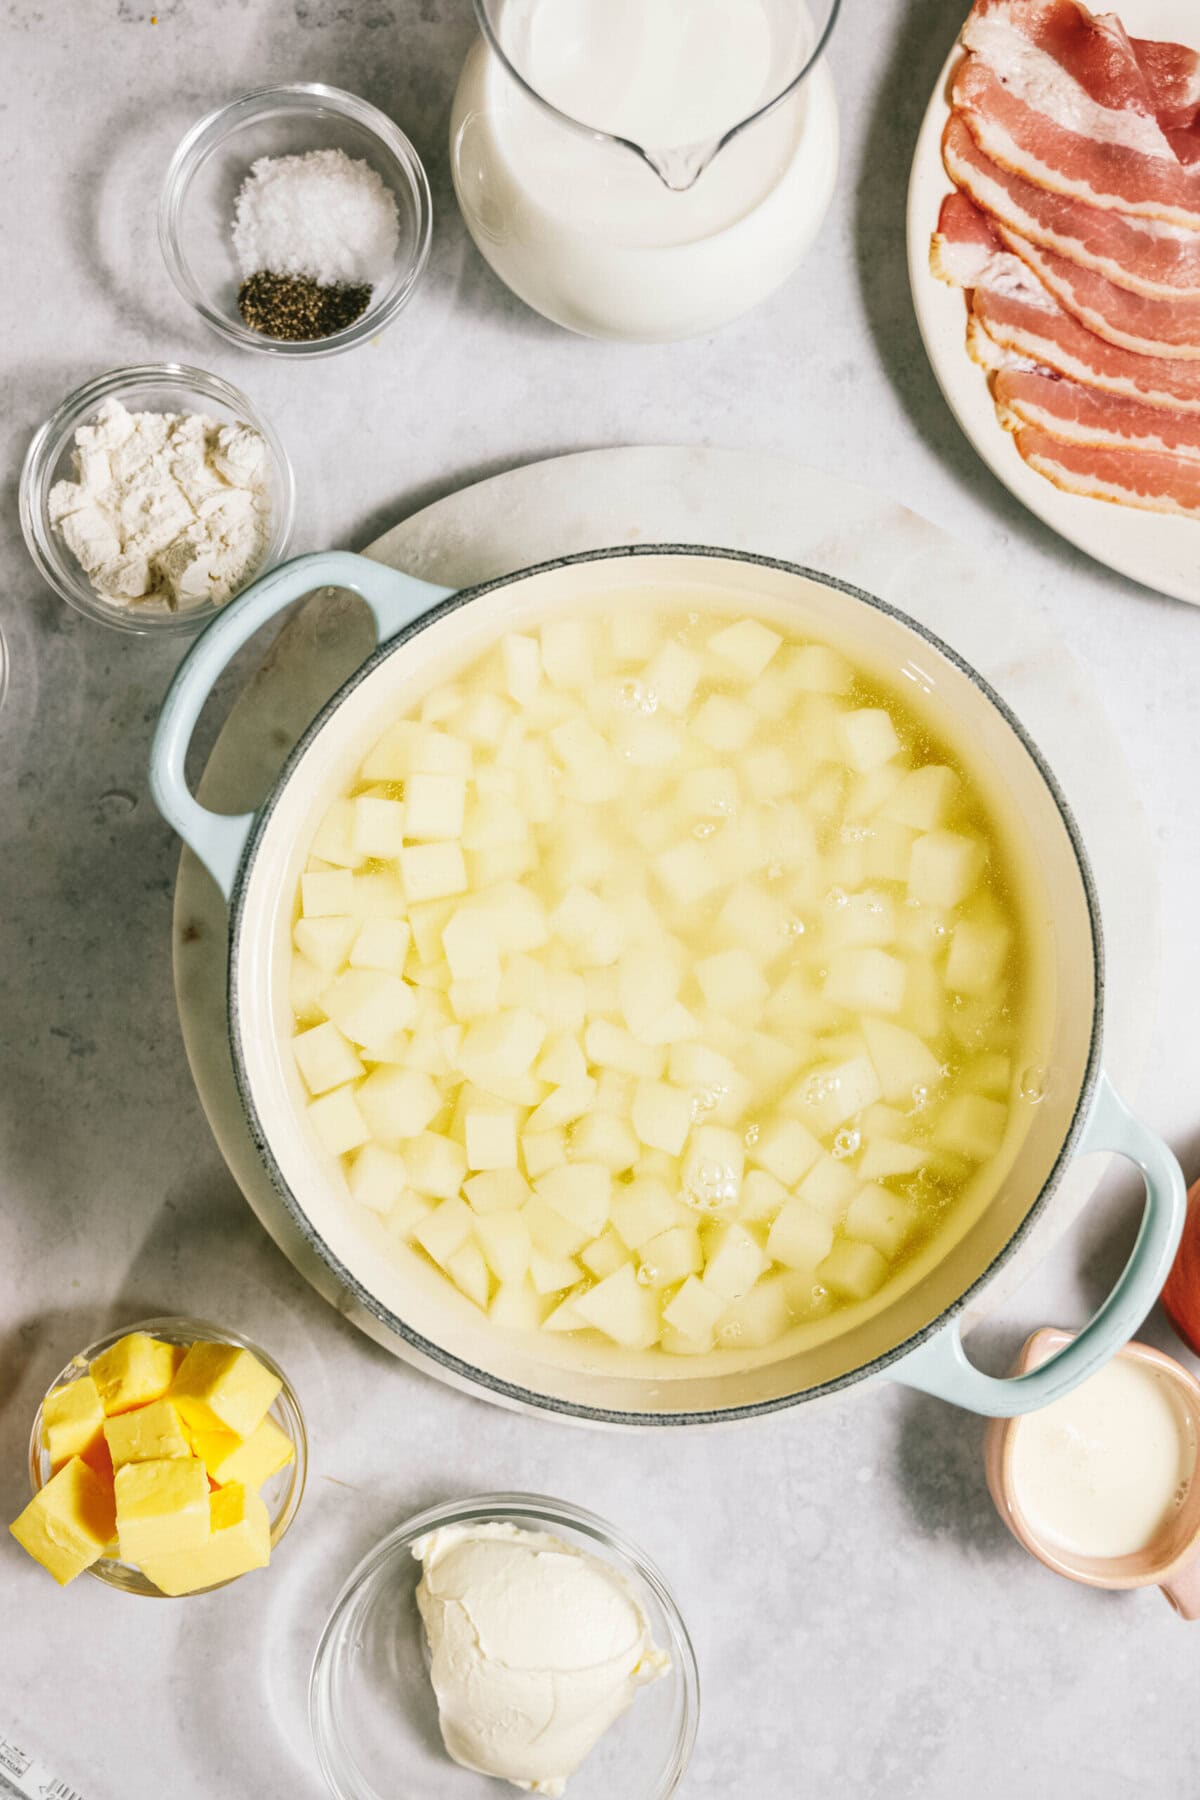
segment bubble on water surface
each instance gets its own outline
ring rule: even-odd
[[[833,1140],[832,1155],[836,1158],[843,1159],[854,1155],[861,1146],[861,1133],[856,1129],[847,1128],[838,1132]]]
[[[1039,1066],[1031,1066],[1022,1072],[1019,1083],[1019,1093],[1021,1098],[1031,1104],[1039,1104],[1045,1098],[1047,1076],[1045,1069]]]
[[[760,1127],[758,1123],[753,1122],[747,1126],[743,1135],[743,1142],[747,1148],[751,1148],[758,1143],[760,1135]]]

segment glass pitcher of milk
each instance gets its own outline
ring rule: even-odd
[[[464,64],[451,117],[451,162],[458,203],[478,249],[511,290],[546,317],[581,334],[657,342],[707,332],[756,305],[784,281],[807,252],[828,206],[836,174],[838,129],[833,86],[821,56],[841,0],[643,0],[474,0],[482,35]]]

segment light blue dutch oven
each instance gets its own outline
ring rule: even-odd
[[[679,1425],[758,1416],[883,1375],[983,1414],[1008,1417],[1044,1406],[1086,1378],[1129,1339],[1154,1301],[1170,1266],[1184,1220],[1184,1182],[1170,1150],[1128,1111],[1101,1070],[1103,962],[1099,912],[1083,844],[1049,769],[998,695],[945,645],[875,598],[802,568],[728,551],[643,545],[586,553],[453,594],[349,553],[306,555],[268,574],[217,615],[182,663],[163,705],[152,754],[151,785],[161,812],[206,866],[230,903],[229,1026],[234,1066],[250,1129],[282,1203],[312,1246],[400,1355],[491,1400],[605,1424]],[[292,1028],[287,981],[294,900],[307,846],[324,809],[350,782],[366,747],[433,684],[498,637],[564,608],[594,612],[667,602],[684,607],[743,608],[848,649],[858,663],[907,693],[941,737],[949,738],[1004,820],[1027,911],[1036,1060],[1048,1073],[1040,1104],[1013,1099],[1009,1137],[986,1182],[971,1188],[941,1229],[868,1303],[795,1329],[771,1347],[725,1350],[698,1362],[651,1352],[609,1363],[589,1344],[499,1328],[348,1196],[339,1168],[322,1152],[303,1121],[304,1097],[288,1046]],[[374,617],[379,647],[316,717],[258,812],[230,818],[207,811],[188,791],[184,760],[197,718],[217,676],[251,635],[293,601],[325,584],[358,592]],[[958,1323],[963,1307],[1011,1258],[1047,1207],[1071,1158],[1108,1150],[1132,1160],[1145,1178],[1146,1204],[1133,1255],[1100,1310],[1072,1341],[1035,1370],[1003,1380],[976,1370],[964,1352]]]

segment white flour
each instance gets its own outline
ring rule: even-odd
[[[94,423],[75,431],[74,480],[57,482],[49,495],[50,519],[102,598],[121,603],[163,599],[171,608],[226,600],[245,583],[263,557],[270,531],[269,461],[266,444],[258,433],[241,424],[223,425],[201,414],[132,413],[113,399],[101,408]]]

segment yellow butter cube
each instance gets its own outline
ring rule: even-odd
[[[230,1433],[199,1434],[195,1440],[195,1451],[204,1463],[211,1478],[222,1487],[235,1482],[254,1494],[275,1474],[293,1460],[295,1452],[292,1441],[273,1418],[266,1416],[245,1442]]]
[[[157,1555],[196,1549],[208,1539],[210,1528],[208,1476],[200,1459],[190,1456],[128,1463],[116,1471],[114,1481],[117,1532],[122,1560],[140,1566]]]
[[[60,1585],[64,1585],[103,1556],[115,1532],[113,1489],[79,1458],[74,1456],[42,1488],[10,1527],[11,1534],[33,1558],[43,1565]]]
[[[55,1389],[47,1396],[42,1409],[42,1443],[55,1470],[75,1456],[81,1456],[96,1443],[104,1425],[104,1409],[96,1382],[88,1375]]]
[[[195,1343],[184,1358],[170,1394],[188,1428],[194,1432],[229,1431],[245,1441],[253,1434],[280,1392],[282,1380],[262,1365],[249,1351],[233,1344]]]
[[[98,1389],[105,1414],[110,1417],[161,1398],[170,1386],[182,1355],[180,1347],[160,1341],[141,1331],[127,1335],[91,1362],[89,1371]]]
[[[128,1463],[186,1457],[192,1454],[177,1409],[169,1399],[163,1399],[106,1421],[104,1431],[114,1470]]]
[[[270,1553],[270,1525],[266,1508],[260,1497],[236,1482],[210,1493],[208,1506],[210,1531],[206,1539],[197,1548],[160,1553],[145,1559],[143,1571],[163,1593],[173,1596],[196,1592],[231,1580],[255,1568],[267,1566]]]

